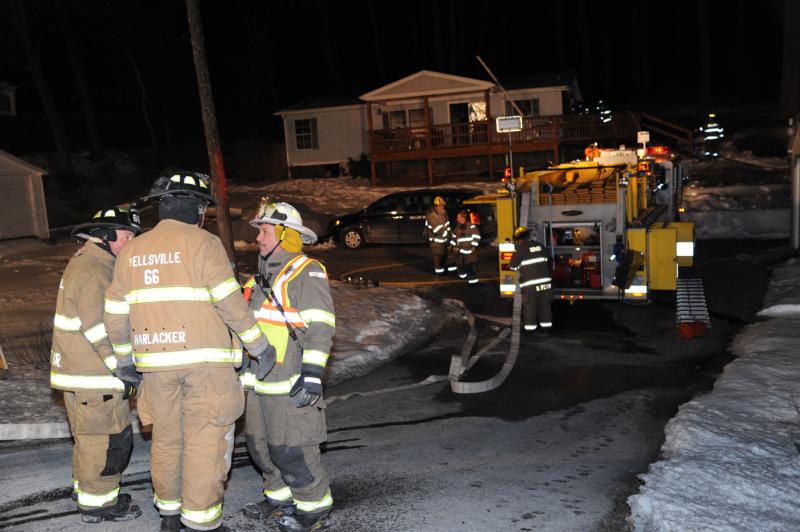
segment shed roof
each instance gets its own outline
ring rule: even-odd
[[[13,175],[21,173],[34,173],[42,175],[47,173],[44,169],[40,168],[14,156],[7,152],[0,150],[0,175]]]

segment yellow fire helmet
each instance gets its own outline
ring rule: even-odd
[[[436,205],[440,205],[445,206],[446,204],[444,198],[440,196],[436,196],[433,201],[433,204]]]
[[[282,202],[274,203],[265,198],[263,198],[255,217],[249,224],[257,229],[262,224],[269,224],[279,226],[284,226],[293,229],[299,233],[304,244],[308,245],[313,244],[317,241],[317,236],[315,232],[309,228],[303,225],[302,218],[296,209],[288,203]]]
[[[526,227],[517,227],[514,232],[514,241],[527,239],[530,235],[530,229]]]

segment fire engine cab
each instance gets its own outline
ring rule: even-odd
[[[527,172],[522,168],[511,186],[495,194],[472,198],[465,203],[492,203],[497,207],[499,288],[501,297],[512,297],[516,289],[516,273],[508,267],[514,252],[513,230],[520,225],[526,225],[535,237],[546,246],[550,260],[554,297],[568,300],[603,299],[647,300],[652,290],[676,290],[680,266],[691,266],[694,252],[694,223],[679,221],[683,169],[677,157],[666,147],[602,149],[592,146],[586,149],[586,159]]]

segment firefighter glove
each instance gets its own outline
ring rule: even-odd
[[[123,382],[124,386],[123,399],[128,399],[136,396],[137,395],[142,378],[141,374],[138,373],[133,365],[123,365],[117,367],[114,371],[114,375]]]
[[[320,378],[307,375],[301,375],[294,384],[289,394],[293,399],[298,408],[314,405],[318,401],[322,394],[322,387]]]
[[[257,380],[262,381],[275,365],[276,363],[276,350],[272,345],[268,345],[266,348],[253,354],[254,361],[250,362],[253,367]]]

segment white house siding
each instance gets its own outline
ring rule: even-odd
[[[563,114],[562,95],[566,88],[565,86],[563,91],[550,87],[537,89],[533,88],[529,89],[521,89],[508,91],[509,98],[513,100],[520,100],[537,98],[539,101],[539,115],[544,116],[559,115]],[[505,105],[505,101],[502,94],[496,94],[491,96],[491,113],[493,117],[502,116],[506,114]]]
[[[284,132],[286,141],[287,161],[289,166],[307,166],[339,163],[345,161],[350,157],[357,159],[362,152],[366,153],[368,149],[366,114],[364,105],[291,111],[282,114],[284,121]],[[295,120],[316,118],[317,124],[318,149],[297,150],[293,126]]]
[[[4,191],[0,199],[0,239],[14,238],[28,236],[37,236],[43,239],[49,238],[49,232],[45,200],[42,180],[43,170],[0,150],[0,190]]]
[[[538,89],[534,88],[508,91],[509,96],[514,100],[538,98],[539,102],[539,115],[544,116],[563,114],[562,101],[562,89],[549,87],[551,88]],[[449,105],[453,103],[484,102],[486,97],[481,93],[475,93],[474,95],[466,94],[451,96],[441,96],[428,98],[432,113],[431,120],[432,125],[450,124]],[[391,111],[417,109],[423,106],[422,98],[410,100],[389,102],[389,104],[373,104],[373,127],[380,130],[383,126],[382,115]],[[490,95],[490,113],[492,118],[505,115],[505,99],[501,93]]]

